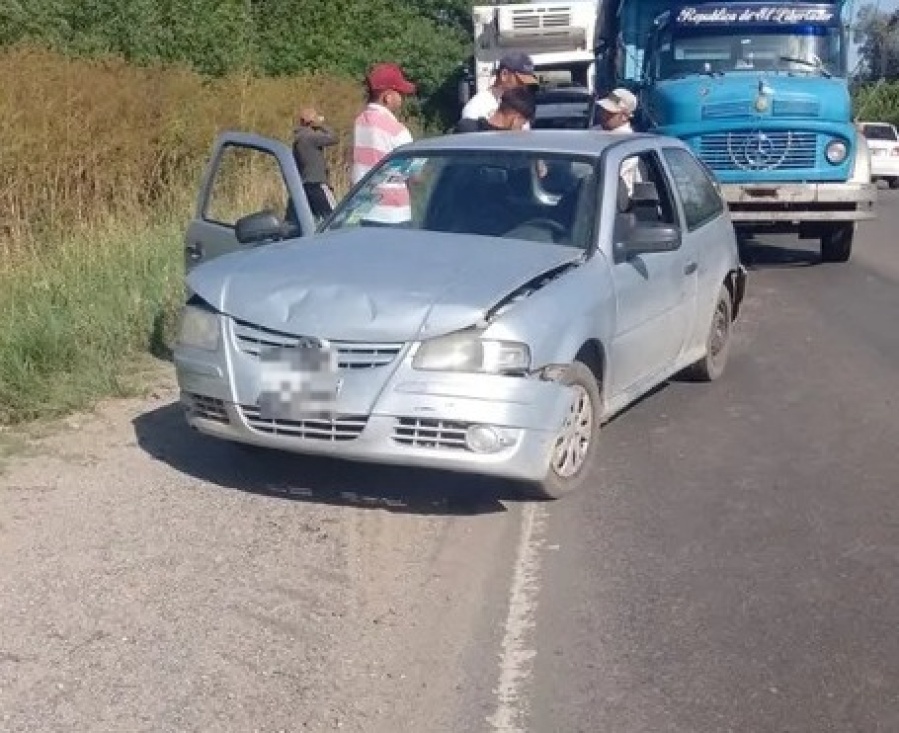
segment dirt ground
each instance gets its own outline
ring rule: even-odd
[[[6,459],[0,479],[0,725],[4,731],[279,731],[343,729],[355,731],[452,730],[460,715],[482,721],[488,713],[492,679],[469,679],[460,674],[469,655],[487,654],[502,609],[489,606],[495,588],[502,595],[506,578],[496,576],[517,524],[503,503],[467,483],[464,489],[450,478],[247,451],[194,434],[185,425],[170,374],[150,398],[105,404],[93,414],[72,417],[42,436],[32,436]],[[453,700],[467,699],[465,711],[455,711]]]

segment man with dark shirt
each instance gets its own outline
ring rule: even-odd
[[[317,219],[324,218],[332,212],[336,204],[334,196],[329,186],[327,163],[324,152],[324,148],[335,145],[338,141],[337,135],[324,124],[324,119],[315,109],[308,107],[300,110],[297,127],[294,132],[293,152],[311,211]]]
[[[464,118],[459,121],[454,129],[454,133],[461,133],[487,131],[501,131],[520,130],[532,120],[535,114],[535,101],[533,92],[524,86],[507,89],[502,95],[497,110],[488,117],[481,117],[476,119]]]

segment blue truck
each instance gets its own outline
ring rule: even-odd
[[[683,138],[719,179],[739,233],[797,233],[801,239],[819,239],[823,261],[844,262],[850,258],[858,221],[876,217],[877,188],[872,180],[867,142],[854,126],[847,74],[848,25],[843,17],[844,3],[774,2],[699,2],[679,5],[657,0],[620,0],[605,4],[597,68],[601,87],[628,86],[640,98],[638,128]]]

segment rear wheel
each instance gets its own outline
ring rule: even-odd
[[[570,387],[571,398],[568,415],[554,442],[547,474],[543,480],[529,488],[528,493],[536,499],[558,499],[580,488],[586,480],[597,449],[600,424],[601,393],[599,384],[594,374],[586,364],[576,361],[567,370],[562,383]]]
[[[899,189],[899,177],[896,177],[889,179],[889,187],[892,189]]]
[[[823,262],[845,262],[849,260],[851,255],[855,231],[855,223],[841,223],[829,228],[821,237],[821,257]]]
[[[691,365],[687,371],[688,375],[698,381],[710,382],[716,380],[724,373],[729,354],[733,321],[733,300],[728,289],[722,285],[720,290],[708,331],[706,345],[706,353],[700,360]]]

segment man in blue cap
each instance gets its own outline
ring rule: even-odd
[[[539,86],[533,61],[529,55],[522,53],[511,53],[502,57],[498,64],[495,78],[493,83],[490,87],[479,92],[470,99],[462,110],[462,119],[489,119],[498,109],[502,95],[506,90],[519,87],[526,87],[532,90]],[[524,129],[530,128],[528,123]]]

